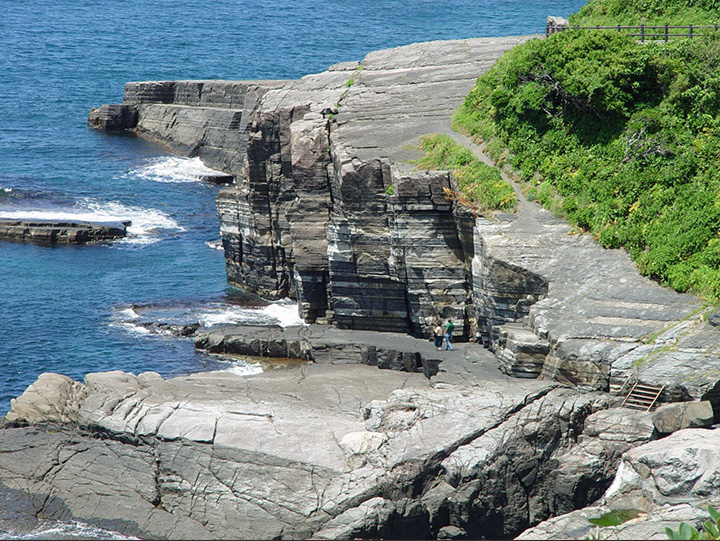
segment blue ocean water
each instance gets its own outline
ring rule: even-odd
[[[195,352],[190,340],[148,334],[132,323],[146,310],[189,311],[208,322],[258,317],[292,317],[292,308],[235,306],[226,282],[222,252],[216,249],[220,231],[213,204],[218,188],[192,179],[199,163],[170,156],[166,151],[134,137],[102,134],[85,127],[89,108],[121,101],[124,82],[137,80],[293,78],[323,70],[336,62],[361,59],[368,51],[428,40],[543,33],[546,15],[568,16],[585,4],[583,0],[265,0],[154,0],[145,2],[86,0],[0,0],[0,215],[60,216],[67,213],[128,218],[134,221],[129,240],[84,247],[47,247],[0,242],[0,416],[8,411],[11,397],[17,396],[42,373],[52,370],[80,380],[87,372],[117,369],[137,373],[150,370],[172,375],[226,366],[221,362]]]
[[[98,0],[0,0],[3,16],[0,39],[0,215],[31,211],[47,217],[69,212],[132,218],[135,232],[132,240],[96,246],[52,248],[0,242],[0,416],[8,410],[10,397],[17,396],[42,372],[53,371],[81,379],[86,372],[115,369],[137,372],[155,370],[166,376],[214,367],[216,362],[194,352],[191,342],[130,332],[117,313],[132,304],[222,303],[227,294],[222,252],[205,244],[219,239],[214,203],[217,187],[192,181],[193,161],[169,158],[166,151],[136,138],[104,134],[85,127],[89,108],[121,101],[124,82],[138,80],[214,78],[225,79],[296,78],[341,61],[360,59],[372,50],[427,40],[542,33],[547,14],[566,16],[580,9],[583,0],[552,0],[536,2],[517,0],[218,0],[210,4],[194,0],[156,0],[148,2],[109,2]]]

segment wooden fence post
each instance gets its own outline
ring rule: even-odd
[[[690,39],[694,38],[693,37],[693,26],[691,23],[689,26],[689,34],[688,34]]]
[[[640,28],[641,32],[641,42],[644,42],[644,24],[641,24]]]
[[[666,23],[665,27],[665,31],[664,38],[667,43],[669,38],[668,33],[668,24]]]

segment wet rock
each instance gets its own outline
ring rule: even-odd
[[[8,219],[0,218],[0,240],[6,240],[16,242],[25,242],[48,245],[53,244],[83,244],[118,239],[126,236],[127,228],[131,223],[129,221],[100,223],[96,222],[41,220]]]

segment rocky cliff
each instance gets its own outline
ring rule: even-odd
[[[155,374],[92,374],[82,384],[56,375],[44,375],[14,403],[1,436],[0,479],[10,488],[38,494],[37,512],[81,518],[134,535],[195,538],[512,537],[550,517],[583,507],[603,495],[624,451],[665,434],[648,414],[613,408],[619,400],[605,392],[636,380],[665,386],[663,401],[705,399],[720,405],[720,336],[716,316],[696,298],[671,292],[640,276],[625,253],[606,249],[524,198],[518,184],[519,211],[479,216],[446,198],[454,183],[450,172],[416,170],[417,138],[426,133],[448,133],[484,159],[483,149],[449,129],[450,116],[479,75],[504,51],[527,37],[426,43],[372,53],[360,63],[344,63],[294,82],[156,82],[127,84],[124,104],[93,110],[89,123],[108,129],[132,129],[235,176],[235,184],[219,193],[218,208],[229,281],[269,298],[294,297],[308,326],[298,329],[210,329],[197,332],[196,345],[214,352],[297,358],[315,362],[247,378],[211,373],[164,381]],[[460,342],[456,352],[435,352],[423,338],[438,317],[453,317]]]
[[[420,156],[417,139],[426,133],[448,133],[486,160],[481,148],[451,131],[448,120],[476,79],[507,49],[528,39],[519,37],[424,43],[370,54],[359,63],[343,63],[296,81],[194,81],[127,83],[123,105],[94,109],[88,122],[95,126],[134,127],[136,132],[187,154],[199,155],[210,165],[234,175],[236,184],[220,192],[217,205],[229,281],[268,298],[296,297],[302,317],[309,323],[331,324],[340,328],[404,332],[425,337],[436,318],[454,318],[457,339],[479,340],[494,351],[504,372],[519,377],[542,377],[590,389],[619,390],[634,380],[665,387],[661,400],[720,399],[720,388],[716,388],[720,340],[711,312],[696,298],[671,292],[640,276],[624,251],[601,249],[588,235],[580,235],[561,220],[525,200],[517,185],[520,204],[518,213],[478,216],[447,199],[444,190],[453,188],[453,178],[445,171],[418,171],[411,161]]]

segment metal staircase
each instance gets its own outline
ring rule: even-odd
[[[636,381],[623,401],[621,407],[639,410],[643,410],[649,412],[655,406],[657,401],[665,386],[653,386],[640,383]]]

